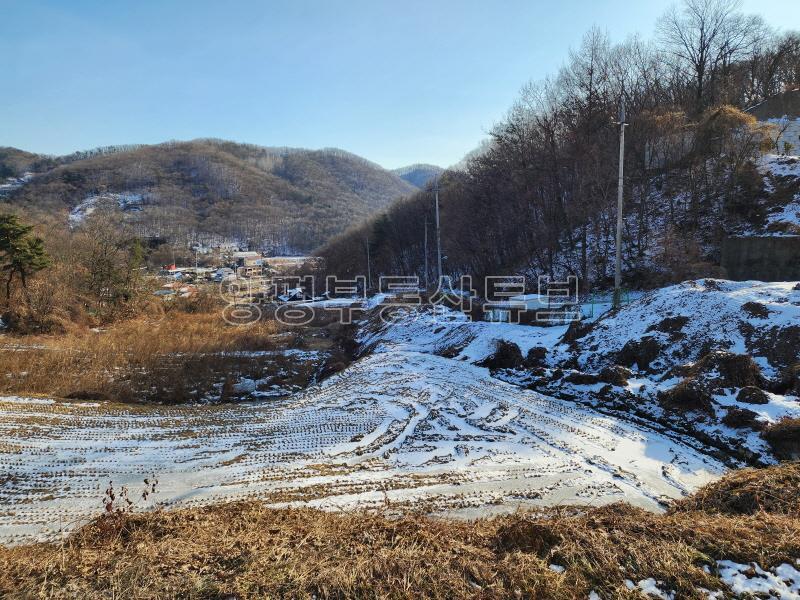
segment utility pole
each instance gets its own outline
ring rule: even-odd
[[[430,286],[429,283],[428,255],[428,217],[426,212],[424,220],[424,273],[425,289],[428,290]]]
[[[626,125],[625,120],[625,107],[623,98],[620,104],[620,108],[619,121],[614,123],[619,125],[620,129],[619,156],[618,179],[617,220],[616,229],[615,284],[613,298],[613,308],[618,309],[621,305],[621,267],[622,245],[623,217],[623,181],[624,159],[625,129]]]
[[[367,237],[366,242],[366,248],[367,270],[367,290],[371,290],[371,275],[370,258],[369,241],[369,237]]]
[[[443,273],[442,270],[442,261],[441,242],[440,227],[439,204],[439,180],[437,176],[435,183],[435,215],[436,233],[437,255],[438,281],[441,282]]]

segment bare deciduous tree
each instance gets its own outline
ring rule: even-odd
[[[764,36],[767,30],[762,19],[757,16],[745,16],[738,12],[741,0],[684,0],[681,6],[673,6],[659,21],[657,29],[667,51],[675,60],[677,67],[685,71],[690,78],[694,94],[695,110],[699,112],[716,101],[714,83],[734,61],[753,49]]]

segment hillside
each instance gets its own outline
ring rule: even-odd
[[[402,168],[394,169],[393,172],[405,181],[416,187],[421,189],[425,187],[429,182],[442,173],[445,170],[435,165],[427,164],[413,164]]]
[[[570,51],[562,67],[548,79],[525,86],[505,117],[493,126],[482,149],[440,176],[441,243],[444,273],[456,277],[469,274],[475,279],[501,275],[548,276],[561,281],[566,276],[577,276],[584,291],[610,288],[614,275],[620,145],[618,117],[621,100],[626,110],[622,186],[624,214],[622,264],[625,287],[645,289],[693,278],[722,277],[722,244],[729,235],[797,234],[798,159],[781,155],[796,153],[793,144],[778,144],[780,127],[760,111],[744,111],[762,101],[771,106],[784,90],[797,88],[800,47],[796,33],[776,38],[762,56],[777,68],[764,74],[745,55],[729,56],[714,82],[695,81],[686,75],[697,71],[678,60],[681,77],[673,78],[672,61],[685,38],[666,32],[652,43],[614,44],[600,30],[592,30]],[[364,270],[364,239],[369,239],[372,276],[401,274],[425,277],[424,268],[436,263],[432,244],[425,245],[424,221],[432,221],[432,197],[421,191],[332,241],[321,251],[330,271],[348,277]],[[647,57],[633,67],[631,55]]]
[[[797,431],[800,426],[800,288],[794,283],[733,282],[706,278],[666,287],[643,295],[623,308],[568,325],[546,327],[471,321],[463,313],[416,311],[386,324],[376,320],[362,333],[362,344],[367,351],[388,352],[400,349],[448,357],[490,368],[494,377],[544,394],[593,408],[609,416],[657,427],[659,431],[672,431],[718,449],[737,460],[759,465],[798,456]]]
[[[55,158],[41,157],[9,148],[0,153],[0,168],[8,177],[19,178],[32,171],[25,179],[8,180],[0,193],[4,202],[29,210],[60,214],[74,226],[98,208],[116,211],[143,236],[166,238],[182,243],[220,238],[245,242],[282,252],[308,252],[343,230],[354,220],[362,219],[398,197],[412,193],[415,188],[392,173],[358,156],[334,149],[314,150],[262,147],[215,140],[198,140],[146,146],[112,147]]]
[[[38,155],[11,147],[0,147],[0,180],[8,178],[17,178],[22,177],[24,173],[34,169],[41,157]]]

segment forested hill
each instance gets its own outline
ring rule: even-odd
[[[393,172],[404,180],[418,188],[423,188],[431,181],[442,173],[445,170],[435,165],[427,164],[414,164],[408,166],[393,170]]]
[[[745,109],[800,85],[800,33],[775,33],[758,17],[738,14],[732,1],[688,0],[661,17],[654,41],[636,39],[614,46],[603,32],[591,30],[558,72],[543,82],[527,85],[505,119],[492,128],[489,142],[455,171],[446,172],[440,177],[441,233],[445,273],[453,276],[524,275],[579,276],[586,288],[607,287],[613,280],[619,138],[619,128],[615,123],[623,97],[627,108],[624,196],[623,268],[627,286],[649,286],[700,276],[720,276],[720,243],[727,234],[800,234],[800,158],[777,156],[788,148],[776,142],[777,129],[758,120]],[[424,265],[436,265],[433,243],[425,260],[425,222],[429,223],[428,241],[433,240],[433,196],[428,189],[399,202],[332,241],[322,251],[330,272],[349,275],[365,271],[367,239],[373,279],[379,274],[423,274]],[[683,46],[703,45],[702,60]],[[713,40],[703,37],[714,23]]]
[[[0,170],[6,182],[0,188],[0,201],[34,213],[62,214],[64,223],[78,226],[87,216],[98,209],[110,210],[133,225],[140,235],[166,238],[181,243],[203,238],[237,240],[281,252],[308,252],[342,231],[350,224],[366,217],[398,197],[411,194],[417,189],[390,171],[360,157],[337,149],[311,150],[263,147],[216,140],[196,140],[152,145],[107,147],[60,157],[39,156],[11,148],[0,148]]]

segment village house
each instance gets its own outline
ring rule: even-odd
[[[253,251],[241,251],[233,253],[233,258],[237,276],[240,277],[252,277],[256,275],[260,275],[263,271],[264,261],[260,253]]]

